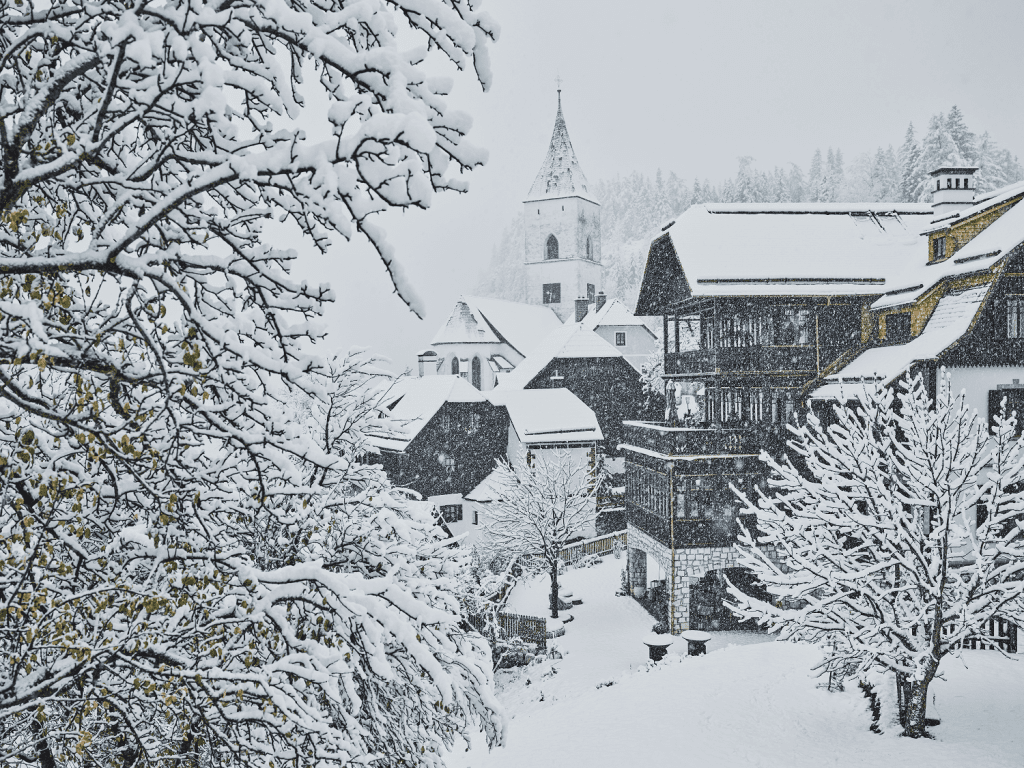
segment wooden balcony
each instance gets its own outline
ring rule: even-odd
[[[754,346],[744,347],[691,350],[678,353],[667,353],[665,357],[665,375],[677,374],[724,373],[731,372],[817,372],[818,350],[813,346],[790,346],[784,347]]]
[[[759,454],[764,440],[760,430],[749,428],[720,428],[674,427],[663,423],[628,421],[623,423],[625,428],[625,440],[624,449],[647,454],[659,458],[686,457],[723,457]]]
[[[734,544],[740,527],[734,520],[724,524],[716,520],[704,519],[687,519],[677,518],[671,527],[668,519],[654,514],[627,502],[626,521],[631,525],[647,534],[665,546],[671,548],[725,547]],[[756,515],[752,514],[738,515],[744,526],[756,536]]]

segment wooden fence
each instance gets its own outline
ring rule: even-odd
[[[990,620],[983,629],[982,634],[963,641],[963,648],[982,650],[995,650],[1000,648],[1006,653],[1017,653],[1018,647],[1018,627],[1005,619],[996,618]]]
[[[572,565],[582,558],[591,555],[597,555],[610,554],[613,550],[617,540],[625,550],[627,543],[627,532],[623,530],[575,543],[563,548],[560,552],[561,559],[568,565]]]
[[[539,652],[546,649],[547,632],[546,619],[542,617],[538,617],[507,613],[498,613],[499,626],[506,637],[517,637],[526,642],[535,643]]]

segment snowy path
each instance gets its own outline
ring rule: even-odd
[[[470,752],[456,751],[447,761],[452,768],[535,768],[575,766],[610,768],[640,764],[781,768],[860,767],[940,768],[976,765],[991,768],[1024,767],[1024,662],[983,651],[965,651],[963,661],[945,659],[942,670],[946,678],[933,684],[935,702],[928,713],[944,722],[932,730],[936,740],[912,740],[871,733],[864,699],[855,690],[835,694],[818,689],[810,671],[817,657],[811,647],[765,641],[765,636],[746,633],[715,633],[707,656],[692,659],[675,653],[657,665],[648,665],[641,640],[655,621],[632,599],[614,596],[624,561],[608,558],[598,567],[567,572],[564,584],[585,602],[573,610],[575,617],[557,643],[565,658],[499,674],[500,696],[510,716],[507,746],[489,753],[478,739]],[[511,600],[515,611],[543,616],[547,585],[540,581],[518,587]],[[612,680],[614,685],[597,688],[598,683]]]

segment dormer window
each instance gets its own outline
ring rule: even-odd
[[[969,186],[968,181],[969,183],[969,178],[964,178],[963,181],[963,188],[967,189]]]
[[[960,188],[960,180],[958,177],[955,181],[955,188],[958,189]]]
[[[945,258],[946,254],[946,248],[945,237],[938,237],[933,240],[933,260],[940,260]]]
[[[947,188],[952,188],[952,180],[951,178],[947,178]]]

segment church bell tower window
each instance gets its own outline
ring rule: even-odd
[[[545,258],[549,260],[559,258],[558,247],[558,242],[553,234],[547,238],[546,247]]]
[[[586,258],[589,260],[593,260],[592,242],[591,237],[588,236],[586,242]]]

